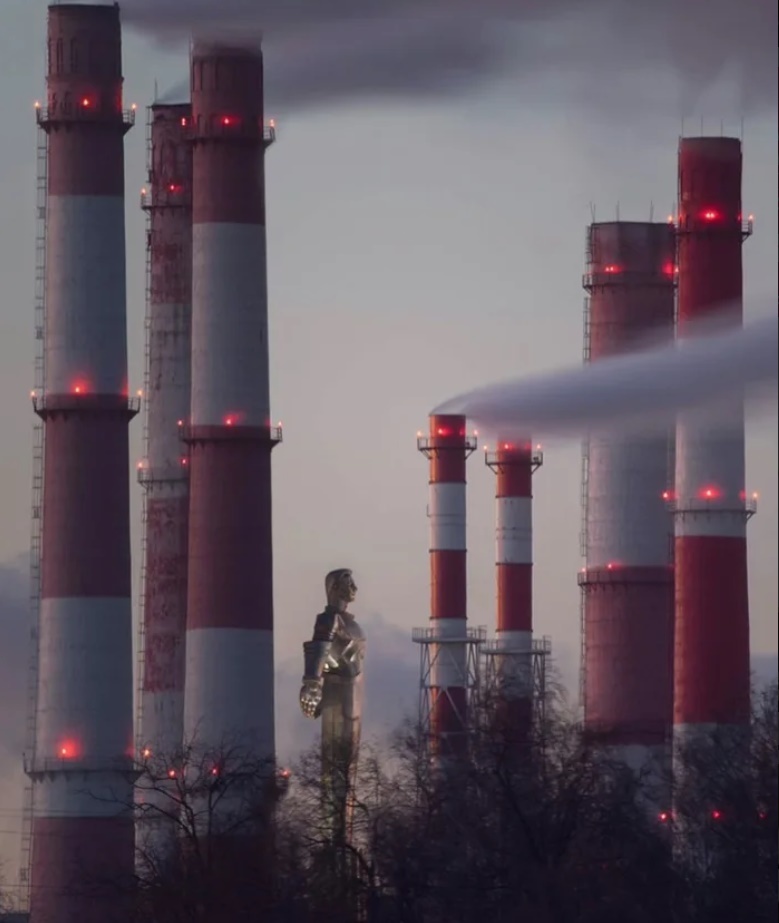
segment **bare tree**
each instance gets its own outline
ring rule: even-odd
[[[756,923],[775,919],[777,911],[777,779],[779,775],[779,736],[777,725],[779,707],[778,684],[774,683],[754,696],[751,726],[742,733],[712,733],[690,740],[677,750],[675,761],[676,788],[673,833],[677,862],[689,888],[694,919],[714,923],[743,919]]]
[[[136,817],[137,839],[137,919],[157,923],[192,923],[197,920],[238,922],[253,921],[275,902],[275,808],[286,787],[286,773],[277,771],[268,760],[259,760],[240,745],[205,748],[193,741],[172,754],[154,754],[146,750],[138,769],[133,809]]]
[[[677,789],[675,813],[650,811],[635,772],[593,749],[562,701],[551,701],[529,740],[518,750],[515,729],[485,702],[485,714],[476,714],[469,758],[441,769],[427,760],[426,740],[412,726],[401,729],[389,746],[363,745],[359,765],[323,768],[318,748],[303,756],[288,779],[234,747],[205,752],[192,745],[169,758],[148,754],[140,767],[134,809],[139,822],[138,923],[180,923],[203,920],[236,923],[514,923],[721,923],[743,920],[760,923],[776,914],[777,732],[776,686],[756,698],[751,737],[708,740],[706,749],[689,749],[684,767],[685,790]],[[333,824],[334,772],[342,772],[351,805],[348,837]],[[704,843],[712,860],[704,867],[678,861]]]

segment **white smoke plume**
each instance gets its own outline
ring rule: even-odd
[[[628,0],[508,0],[122,0],[124,20],[164,41],[183,41],[190,37],[263,39],[268,56],[268,93],[274,105],[293,107],[356,95],[408,95],[452,93],[504,74],[543,71],[578,73],[585,82],[609,87],[609,100],[614,102],[613,76],[618,73],[655,71],[660,78],[670,69],[679,80],[683,107],[693,110],[699,93],[725,72],[740,89],[742,112],[773,105],[776,98],[776,56],[777,6],[768,0],[662,0],[645,3]]]
[[[727,330],[699,327],[691,338],[582,366],[490,385],[448,400],[431,411],[437,414],[463,414],[479,425],[484,434],[508,439],[530,432],[535,437],[584,436],[588,431],[618,429],[644,432],[671,424],[678,413],[693,410],[709,419],[712,427],[730,422],[722,416],[743,396],[748,400],[753,411],[775,410],[778,362],[777,339],[779,332],[776,315],[739,328]]]

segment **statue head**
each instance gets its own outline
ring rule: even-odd
[[[354,601],[357,591],[357,587],[354,581],[352,571],[346,567],[329,572],[325,578],[325,588],[328,605],[342,612],[346,610],[348,604]]]

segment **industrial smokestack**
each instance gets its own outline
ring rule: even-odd
[[[418,436],[418,448],[429,460],[430,575],[431,579],[430,628],[414,630],[413,640],[421,645],[421,683],[422,693],[420,723],[423,732],[429,734],[430,754],[440,762],[462,757],[467,749],[467,716],[469,695],[475,687],[477,676],[477,644],[482,634],[467,629],[466,516],[466,460],[476,447],[475,438],[466,434],[466,417],[458,415],[432,415],[430,419],[430,436]]]
[[[263,66],[261,50],[196,43],[191,58],[193,170],[193,266],[191,422],[184,430],[190,449],[190,496],[184,740],[205,751],[221,747],[252,760],[272,760],[274,753],[273,612],[271,522],[271,450],[281,437],[279,429],[270,426],[264,168],[264,151],[274,138],[263,122]],[[216,813],[233,809],[225,798]]]
[[[534,675],[543,676],[546,644],[533,644],[532,529],[532,475],[543,462],[543,455],[527,441],[499,439],[495,450],[485,452],[485,463],[496,473],[496,552],[497,620],[495,641],[483,644],[483,651],[487,656],[487,687],[495,698],[495,718],[521,752],[526,752],[531,736],[534,700]],[[540,669],[535,671],[537,657]],[[543,695],[543,687],[537,691]]]
[[[691,412],[680,416],[677,429],[675,516],[675,559],[676,583],[674,707],[674,737],[681,741],[696,731],[729,730],[747,727],[750,719],[750,684],[746,522],[754,511],[754,502],[746,496],[743,404],[740,395],[734,395],[732,405],[715,426]],[[698,137],[681,139],[679,153],[678,250],[679,275],[678,337],[686,337],[689,326],[702,319],[719,316],[724,324],[742,326],[742,242],[751,232],[751,220],[743,220],[741,200],[742,156],[740,141],[734,138]],[[728,314],[722,315],[721,306],[728,305]]]
[[[35,409],[44,422],[45,440],[41,597],[37,655],[38,681],[34,752],[27,768],[34,787],[31,876],[31,918],[37,923],[104,923],[126,921],[129,910],[124,902],[133,874],[132,768],[133,764],[131,587],[129,504],[128,424],[137,411],[137,402],[128,398],[126,328],[123,138],[134,117],[122,109],[121,31],[118,7],[59,4],[48,8],[48,103],[37,110],[38,123],[48,135],[44,390],[35,396]]]
[[[145,458],[138,468],[138,479],[144,488],[142,610],[139,673],[141,678],[137,738],[138,753],[142,760],[176,754],[183,741],[184,657],[185,651],[189,477],[187,450],[181,438],[181,428],[189,418],[192,278],[192,185],[191,108],[189,104],[173,105],[154,104],[150,109],[149,187],[142,192],[142,207],[148,215],[147,240],[147,274],[146,435]],[[156,853],[170,845],[176,822],[152,811],[145,814],[145,826],[137,831],[138,846]],[[163,825],[158,842],[145,842]]]
[[[585,445],[583,496],[583,549],[585,564],[578,581],[582,589],[582,696],[585,728],[591,739],[606,747],[637,770],[663,757],[672,714],[673,574],[671,564],[671,522],[666,505],[672,476],[673,441],[671,432],[650,430],[646,433],[592,432]],[[585,336],[585,360],[593,362],[635,351],[647,338],[672,340],[674,323],[675,265],[674,229],[670,223],[609,222],[592,224],[588,230],[587,271],[582,282],[589,295]]]

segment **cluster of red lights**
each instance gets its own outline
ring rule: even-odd
[[[661,811],[658,815],[658,820],[662,823],[667,823],[673,821],[675,818],[673,811]],[[724,819],[724,811],[714,808],[709,811],[709,818],[714,821],[719,821]],[[761,809],[757,811],[757,816],[759,820],[766,820],[768,815],[765,810]]]
[[[176,768],[169,768],[166,773],[166,776],[170,779],[174,779],[179,777],[180,773]],[[153,755],[152,750],[148,747],[146,747],[141,750],[141,755],[144,760],[149,760]],[[215,777],[221,775],[221,770],[219,766],[215,765],[209,770],[209,774]]]
[[[615,274],[621,272],[621,268],[614,264],[609,264],[604,267],[603,272],[607,274]]]
[[[699,499],[706,500],[713,500],[722,499],[724,495],[716,486],[705,486],[698,491],[697,495]],[[674,491],[670,490],[666,490],[662,492],[662,499],[667,501],[676,499],[676,495]],[[739,499],[743,501],[747,500],[747,493],[743,490],[739,492]],[[751,493],[751,500],[758,500],[758,493]]]
[[[662,823],[667,823],[674,820],[674,813],[670,811],[663,811],[658,814],[658,820]],[[722,820],[724,815],[721,810],[714,808],[709,813],[710,819],[717,821]],[[759,815],[762,819],[765,815],[760,811]]]

